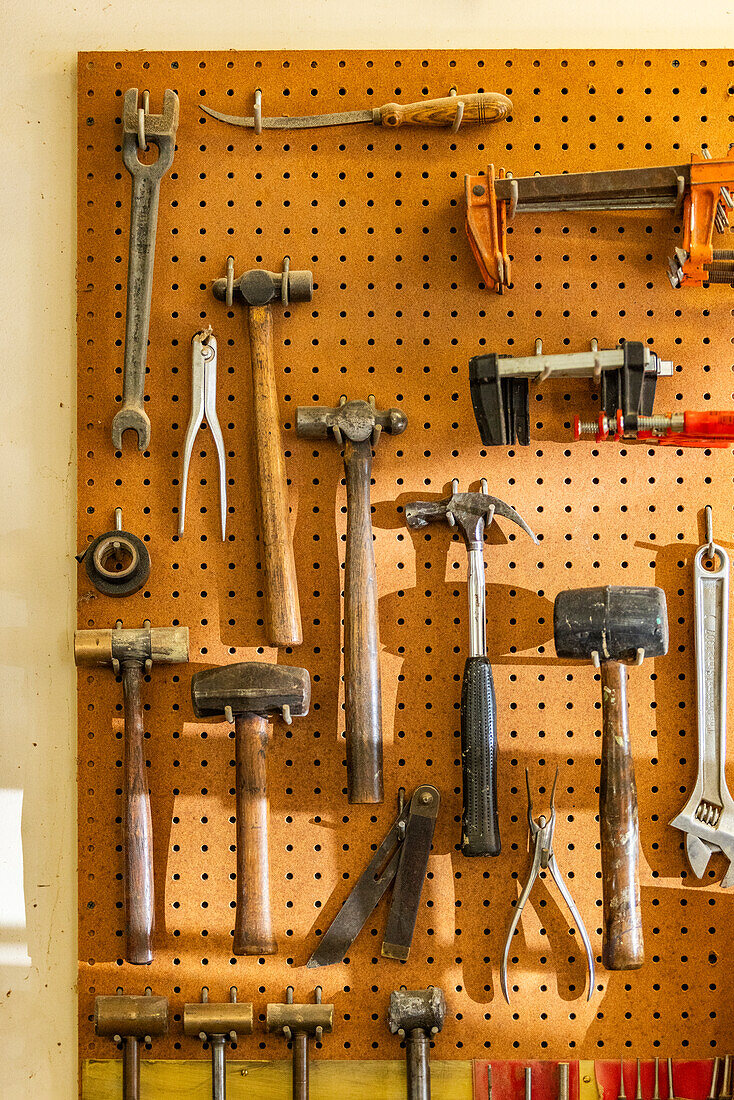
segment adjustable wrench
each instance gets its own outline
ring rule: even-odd
[[[139,451],[147,449],[150,441],[150,421],[143,407],[160,182],[161,178],[172,167],[179,116],[179,101],[176,92],[165,90],[162,115],[153,115],[148,112],[147,92],[143,97],[143,106],[138,107],[138,89],[126,90],[123,111],[123,162],[133,178],[128,269],[126,326],[122,407],[117,412],[112,423],[112,441],[115,449],[121,450],[123,433],[129,429],[136,431]],[[158,157],[153,164],[144,164],[139,158],[139,152],[147,147],[146,143],[152,143],[158,147]]]
[[[723,888],[734,885],[734,801],[728,789],[725,775],[726,749],[728,615],[730,561],[724,549],[713,541],[711,508],[706,506],[706,543],[697,550],[694,560],[694,595],[698,717],[698,775],[690,800],[670,825],[685,832],[688,858],[694,874],[701,879],[713,852],[720,851],[728,858],[729,865],[721,884]],[[704,566],[704,561],[710,562],[710,569]]]

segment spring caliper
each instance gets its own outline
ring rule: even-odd
[[[691,797],[683,810],[670,824],[686,833],[686,849],[692,870],[699,880],[704,874],[712,853],[720,850],[730,862],[721,884],[724,888],[734,885],[734,801],[728,789],[725,774],[726,751],[727,669],[729,585],[730,560],[724,549],[713,541],[711,507],[706,506],[706,543],[697,550],[694,560],[695,651],[696,655],[698,718],[698,775]]]

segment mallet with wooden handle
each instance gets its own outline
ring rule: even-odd
[[[197,718],[221,716],[235,725],[236,779],[237,903],[233,950],[236,955],[266,955],[277,953],[277,945],[272,929],[270,901],[268,839],[267,751],[269,738],[268,716],[278,711],[288,724],[293,716],[306,716],[310,702],[310,676],[306,669],[259,662],[245,662],[197,672],[191,682],[193,709]]]
[[[79,666],[111,666],[114,673],[122,677],[125,716],[123,845],[124,859],[124,888],[126,923],[126,961],[136,964],[148,964],[153,960],[154,898],[151,810],[145,757],[143,709],[141,690],[143,675],[149,673],[154,664],[187,662],[189,658],[189,631],[187,627],[152,627],[147,619],[142,628],[124,629],[120,620],[114,629],[93,629],[76,631],[74,643],[75,662]]]
[[[282,274],[254,268],[237,279],[229,277],[216,280],[213,285],[214,296],[231,306],[234,300],[244,303],[248,311],[253,391],[253,415],[256,462],[256,484],[264,566],[267,639],[274,646],[296,646],[303,640],[288,500],[288,494],[274,366],[272,301],[281,301],[286,308],[291,302],[311,301],[313,289],[312,273],[308,271],[290,271],[287,263]]]
[[[554,639],[558,657],[591,660],[601,673],[603,718],[599,812],[600,817],[603,908],[603,963],[607,970],[634,970],[644,965],[644,950],[638,875],[638,811],[634,767],[629,736],[627,690],[627,663],[640,664],[644,658],[665,655],[668,647],[668,625],[665,595],[661,589],[654,587],[606,586],[560,592],[554,603]]]

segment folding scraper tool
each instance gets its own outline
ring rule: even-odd
[[[695,647],[697,679],[698,735],[698,774],[690,800],[670,824],[685,833],[688,858],[695,876],[702,879],[713,852],[723,852],[729,864],[720,886],[734,886],[734,802],[728,788],[725,774],[726,745],[729,582],[730,560],[724,549],[713,541],[711,508],[706,506],[706,542],[697,550],[694,560]]]
[[[335,964],[341,961],[393,880],[395,884],[382,949],[383,956],[404,961],[408,958],[440,801],[439,791],[431,785],[423,785],[417,788],[408,804],[404,804],[402,787],[399,794],[399,814],[390,830],[307,963],[310,968]]]

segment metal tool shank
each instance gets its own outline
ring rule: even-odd
[[[722,851],[730,861],[721,886],[734,886],[734,802],[728,788],[725,774],[726,744],[729,584],[730,559],[724,549],[713,542],[699,548],[694,559],[694,597],[698,732],[698,770],[695,785],[686,806],[670,824],[686,833],[687,852],[692,869],[698,878],[702,878],[713,852]],[[712,550],[714,554],[713,567],[709,570],[702,565]]]
[[[137,115],[138,89],[130,89],[126,92],[124,107],[123,162],[133,178],[129,247],[126,325],[122,406],[115,415],[112,426],[112,441],[116,449],[121,449],[123,433],[128,429],[136,430],[139,450],[146,450],[150,441],[150,422],[144,407],[144,396],[158,210],[161,179],[173,163],[179,106],[176,93],[166,90],[162,116],[145,114],[146,140],[158,147],[158,157],[152,164],[145,164],[139,158]]]

